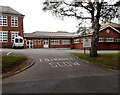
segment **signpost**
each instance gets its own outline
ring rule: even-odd
[[[84,54],[85,52],[85,48],[91,48],[91,39],[85,38],[84,37],[83,42]]]

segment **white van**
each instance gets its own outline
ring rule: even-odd
[[[23,37],[19,36],[18,36],[14,38],[13,45],[12,47],[15,48],[24,48],[24,41]]]

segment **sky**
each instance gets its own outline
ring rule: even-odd
[[[75,32],[77,31],[77,27],[76,26],[78,25],[78,21],[73,18],[67,18],[63,20],[59,19],[54,16],[49,12],[43,12],[42,9],[42,2],[44,2],[44,0],[0,0],[0,5],[7,6],[9,6],[19,12],[25,15],[24,20],[24,32],[27,33],[31,33],[37,31],[44,31],[55,32],[60,31]]]
[[[7,6],[9,6],[19,12],[25,15],[24,20],[24,31],[25,33],[29,33],[37,31],[48,31],[53,32],[60,31],[75,32],[77,31],[77,27],[76,26],[78,25],[78,21],[77,21],[73,18],[67,18],[63,20],[57,18],[53,16],[52,15],[51,13],[47,12],[43,12],[42,9],[42,2],[45,0],[0,0],[0,5]]]

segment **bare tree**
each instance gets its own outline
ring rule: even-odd
[[[117,16],[117,18],[119,14],[118,11],[119,1],[114,4],[109,4],[109,2],[104,2],[104,0],[93,0],[95,1],[88,0],[84,0],[80,1],[76,0],[68,1],[64,0],[58,1],[60,0],[46,0],[43,4],[43,10],[45,11],[49,11],[55,16],[59,18],[63,18],[67,16],[68,17],[74,17],[78,20],[80,21],[87,20],[91,20],[91,26],[93,30],[92,43],[90,55],[92,57],[96,57],[98,56],[97,51],[97,47],[99,35],[100,23],[100,21],[105,21],[103,22],[110,21]],[[81,22],[80,23],[81,25]]]

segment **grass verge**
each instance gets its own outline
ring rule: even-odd
[[[103,66],[104,67],[113,69],[118,70],[119,69],[120,71],[120,62],[119,57],[120,59],[120,53],[116,53],[104,54],[99,54],[99,56],[94,58],[92,58],[88,55],[90,54],[76,53],[70,53],[73,55],[85,60],[91,63],[96,64],[100,66]]]
[[[24,56],[8,55],[2,55],[2,71],[3,73],[7,71],[7,69],[14,67],[12,66],[17,66],[25,60],[28,58]]]

